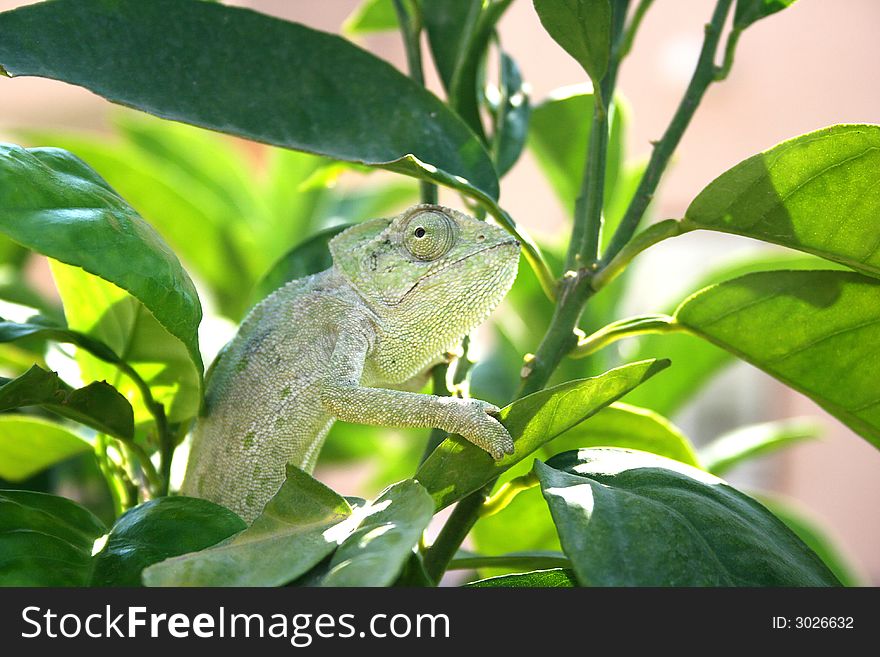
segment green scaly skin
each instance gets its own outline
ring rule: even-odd
[[[331,240],[332,269],[289,283],[256,305],[218,358],[209,377],[205,405],[195,430],[182,494],[213,500],[252,522],[283,482],[287,462],[311,472],[325,437],[335,419],[364,424],[404,427],[434,427],[461,435],[497,458],[513,451],[513,441],[505,428],[492,416],[499,409],[481,400],[443,397],[391,389],[419,379],[500,303],[515,279],[519,257],[519,243],[501,229],[448,208],[423,204],[390,219],[375,219],[346,230]]]

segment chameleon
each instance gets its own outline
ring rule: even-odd
[[[213,501],[234,511],[250,524],[283,483],[287,463],[312,473],[326,435],[335,420],[382,426],[437,428],[458,434],[498,459],[513,452],[513,438],[495,416],[500,409],[480,399],[440,396],[416,392],[427,379],[426,373],[488,317],[510,289],[518,272],[519,242],[501,228],[446,207],[422,203],[392,218],[373,219],[341,231],[328,243],[333,265],[325,271],[287,283],[253,307],[241,324],[235,337],[222,349],[207,375],[205,402],[193,430],[190,454],[180,493]]]

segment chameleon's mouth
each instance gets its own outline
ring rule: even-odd
[[[496,244],[488,245],[471,253],[451,262],[421,278],[412,285],[401,297],[398,301],[391,305],[397,305],[403,302],[412,291],[419,287],[422,283],[435,277],[450,268],[462,262],[480,254],[500,247],[511,246],[518,250],[521,244],[514,238],[512,238]]]

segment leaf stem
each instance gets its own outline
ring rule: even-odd
[[[592,268],[580,267],[566,272],[557,287],[556,304],[550,326],[534,356],[523,368],[524,376],[516,397],[521,398],[544,387],[560,362],[577,343],[574,331],[587,301],[594,293],[591,283]],[[437,582],[459,547],[478,519],[480,511],[495,484],[495,479],[481,489],[459,501],[425,558],[425,570]],[[585,185],[589,191],[586,198],[591,200],[582,214],[577,214],[573,225],[572,242],[583,236],[588,229],[594,233],[597,243],[601,224],[601,203],[605,177],[604,152],[607,148],[607,134],[605,140],[599,138],[595,147],[591,146],[586,168],[596,174],[588,180],[585,172]],[[612,57],[605,77],[600,85],[603,98],[613,98],[618,63],[613,58],[614,50],[612,46]],[[623,27],[626,3],[614,3],[612,45],[621,37]],[[540,278],[543,272],[550,273],[542,260],[543,270],[535,266]],[[599,115],[607,133],[607,110],[604,119]],[[493,207],[501,210],[496,204],[488,206],[494,217]],[[586,240],[586,251],[594,238]],[[542,280],[542,284],[547,291],[549,285]],[[591,141],[596,139],[594,130]]]
[[[573,358],[582,358],[590,355],[607,346],[624,338],[653,333],[666,333],[683,330],[673,317],[665,315],[643,315],[616,321],[581,339],[568,355]]]
[[[670,123],[660,141],[656,143],[647,168],[634,196],[601,261],[602,267],[612,260],[631,239],[652,199],[660,179],[707,89],[715,80],[716,71],[715,58],[723,26],[732,4],[732,0],[718,0],[711,21],[706,25],[704,41],[695,71],[684,95]]]
[[[640,27],[642,21],[645,15],[653,3],[653,0],[641,0],[634,13],[626,29],[618,50],[617,58],[618,62],[622,61],[630,52],[636,35]]]
[[[421,26],[418,16],[410,13],[404,4],[403,0],[393,0],[405,49],[410,78],[420,85],[424,87],[424,78],[420,44]],[[438,190],[437,185],[424,181],[420,181],[420,194],[421,202],[427,204],[436,204],[438,200]]]
[[[594,275],[591,282],[593,289],[597,291],[604,287],[621,274],[630,263],[637,255],[651,246],[666,239],[678,236],[688,231],[681,221],[674,219],[668,219],[663,221],[653,224],[631,239],[617,255],[598,272]]]

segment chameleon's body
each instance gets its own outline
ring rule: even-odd
[[[209,376],[205,406],[196,427],[182,493],[222,503],[250,523],[283,482],[287,462],[310,472],[334,418],[357,423],[397,426],[435,427],[460,434],[497,457],[512,451],[513,443],[505,428],[490,415],[498,409],[484,402],[393,390],[423,373],[488,316],[510,288],[517,272],[518,243],[502,230],[449,209],[432,206],[418,206],[397,217],[370,221],[342,232],[331,241],[332,269],[286,284],[255,307],[215,363]]]

